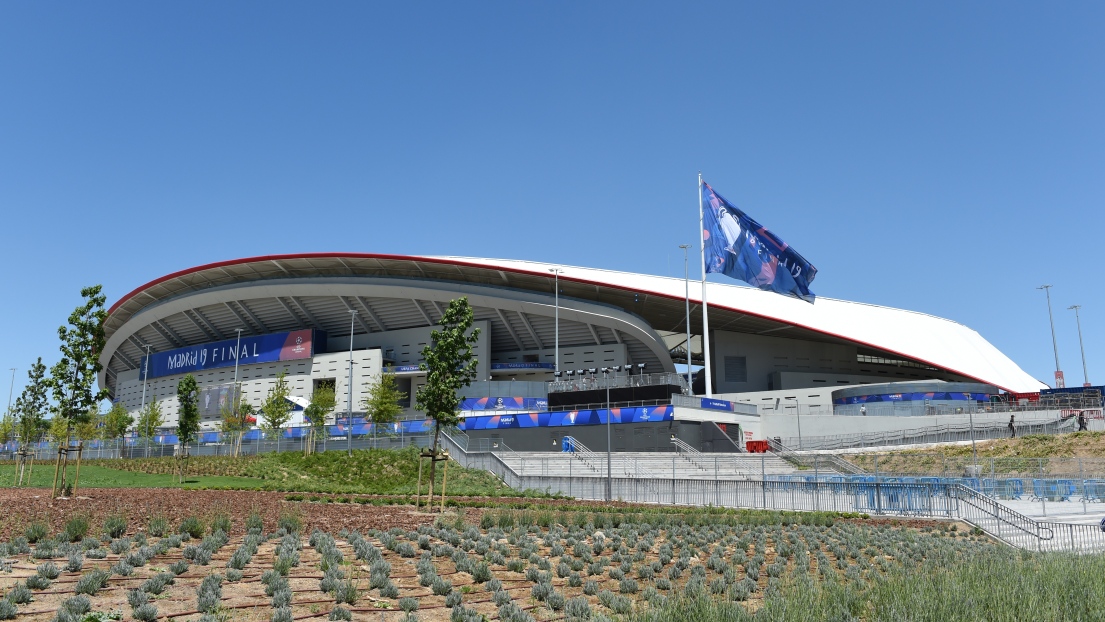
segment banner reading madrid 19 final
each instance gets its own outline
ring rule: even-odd
[[[704,181],[702,185],[703,217],[703,241],[705,252],[705,269],[707,273],[721,273],[764,290],[791,296],[813,303],[816,296],[808,289],[817,274],[816,268],[782,240],[720,196]]]
[[[242,365],[309,358],[313,356],[315,338],[324,341],[324,332],[308,329],[296,331],[268,334],[241,338],[240,343],[235,339],[193,346],[156,353],[149,357],[148,376],[154,378],[235,365],[236,360]],[[146,367],[144,356],[139,376]]]

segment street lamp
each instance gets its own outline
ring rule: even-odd
[[[1090,387],[1091,383],[1089,382],[1085,358],[1084,348],[1080,324],[1080,317],[1079,315],[1080,305],[1073,305],[1067,308],[1070,310],[1075,310],[1076,318],[1082,360],[1084,375],[1084,380],[1083,387]]]
[[[564,271],[559,268],[550,268],[549,271],[554,274],[554,294],[555,308],[554,357],[554,371],[559,371],[559,303],[558,298],[559,294],[558,281],[558,275]]]
[[[349,352],[349,373],[347,403],[347,456],[352,457],[352,427],[353,423],[352,410],[353,363],[352,357],[353,349],[353,338],[354,334],[355,320],[357,313],[356,309],[350,309],[351,317],[350,347]]]
[[[688,388],[693,394],[692,383],[692,368],[691,339],[690,327],[689,292],[689,283],[688,250],[691,246],[687,244],[683,244],[678,247],[683,249],[685,273],[685,310],[687,365],[687,378]]]
[[[1044,290],[1047,297],[1047,301],[1049,314],[1049,320],[1053,345],[1053,350],[1055,358],[1056,371],[1055,372],[1055,380],[1056,388],[1065,388],[1065,383],[1063,373],[1060,368],[1057,350],[1057,344],[1055,335],[1051,304],[1050,303],[1050,291],[1051,285],[1046,284],[1036,288]]]

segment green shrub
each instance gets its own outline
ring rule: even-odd
[[[283,529],[289,533],[299,533],[302,529],[302,521],[299,516],[289,513],[282,513],[277,522],[278,529]]]
[[[187,534],[192,538],[202,538],[206,530],[205,524],[197,516],[188,516],[179,524],[178,533],[183,534]]]
[[[150,536],[157,537],[162,537],[166,535],[169,530],[168,520],[162,516],[155,516],[150,519],[147,530]]]
[[[48,528],[43,522],[36,521],[27,526],[24,532],[25,537],[28,542],[33,544],[45,538],[48,533]]]
[[[215,533],[217,531],[221,531],[227,534],[230,534],[232,526],[232,520],[228,515],[220,513],[215,516],[210,527],[211,533]]]
[[[103,527],[103,533],[108,537],[112,539],[118,538],[125,534],[127,527],[127,519],[121,515],[116,514],[108,517],[104,520]]]
[[[86,536],[90,528],[89,519],[87,515],[79,514],[70,518],[66,523],[64,529],[64,533],[69,542],[78,542]]]

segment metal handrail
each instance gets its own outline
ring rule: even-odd
[[[710,470],[701,462],[702,453],[681,439],[673,436],[670,441],[674,445],[679,456],[683,458],[695,466],[704,471]]]
[[[569,436],[563,438],[569,442],[568,446],[571,454],[586,466],[596,473],[601,473],[601,459],[599,455],[580,442],[575,437]]]
[[[929,426],[889,432],[803,437],[801,443],[804,449],[823,450],[947,442],[954,435],[968,435],[964,438],[955,440],[969,440],[972,433],[976,440],[1004,437],[1008,435],[1008,424],[990,425],[976,425],[972,428],[969,424],[951,424],[939,426]],[[1040,423],[1015,422],[1015,428],[1018,435],[1031,434],[1058,434],[1075,427],[1077,423],[1074,418],[1052,420]],[[799,439],[795,438],[780,439],[784,445],[794,444]]]
[[[613,388],[672,385],[678,386],[683,393],[689,393],[690,389],[685,376],[677,373],[668,372],[633,375],[620,375],[616,373],[610,376],[602,377],[597,375],[593,376],[579,376],[566,380],[556,380],[548,383],[548,393],[593,390]]]

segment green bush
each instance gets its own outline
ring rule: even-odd
[[[86,536],[90,528],[89,519],[87,515],[79,514],[70,518],[66,523],[64,529],[64,533],[69,542],[79,542]]]
[[[187,516],[181,523],[178,529],[178,533],[187,534],[192,538],[202,538],[206,531],[206,527],[203,521],[195,516]]]
[[[125,517],[121,515],[116,514],[108,517],[104,520],[103,527],[103,533],[109,538],[113,539],[118,538],[125,534],[127,527],[127,521]]]
[[[28,525],[24,532],[27,542],[34,544],[35,543],[45,538],[48,534],[48,529],[46,525],[38,520]]]

